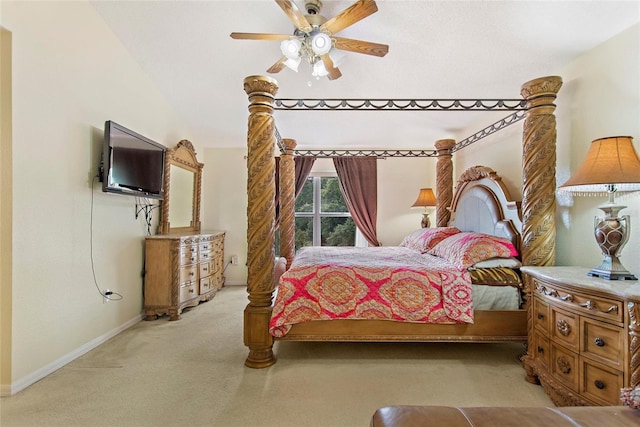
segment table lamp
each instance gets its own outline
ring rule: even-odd
[[[430,223],[429,214],[426,207],[431,207],[436,206],[436,198],[434,193],[431,188],[421,188],[419,195],[412,207],[425,207],[425,211],[422,218],[421,224],[422,228],[426,228],[430,227]]]
[[[587,275],[603,278],[609,280],[637,280],[636,276],[627,271],[618,258],[622,249],[628,240],[630,227],[630,215],[619,216],[619,212],[626,207],[615,202],[615,192],[628,192],[640,190],[640,161],[633,145],[632,136],[617,136],[597,139],[592,142],[586,158],[574,174],[563,184],[559,188],[559,192],[580,195],[599,196],[608,194],[608,202],[598,207],[604,212],[604,217],[594,217],[594,228],[595,238],[602,252],[604,258],[600,265],[590,270]]]

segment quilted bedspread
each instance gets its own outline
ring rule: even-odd
[[[345,319],[385,319],[397,321],[432,323],[473,323],[473,311],[471,281],[468,271],[456,267],[441,258],[422,254],[414,249],[395,247],[306,247],[299,250],[289,270],[282,275],[278,286],[269,329],[272,336],[281,337],[287,334],[293,324],[316,320]]]

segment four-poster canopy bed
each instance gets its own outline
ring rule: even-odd
[[[250,349],[245,365],[259,369],[276,363],[272,348],[275,340],[318,341],[461,341],[484,342],[527,340],[527,320],[532,314],[526,302],[531,296],[530,286],[526,283],[521,287],[524,304],[516,310],[473,310],[471,322],[453,321],[438,324],[407,321],[339,318],[330,320],[316,320],[287,325],[285,333],[271,335],[270,326],[274,310],[273,299],[276,286],[274,276],[280,277],[280,262],[277,269],[274,255],[275,217],[275,147],[279,144],[281,152],[279,189],[281,254],[290,268],[294,257],[294,190],[293,186],[295,141],[279,137],[273,118],[274,103],[281,107],[287,103],[274,99],[278,88],[275,79],[263,76],[250,76],[245,79],[244,88],[249,97],[248,142],[248,263],[248,302],[244,314],[244,342]],[[492,126],[457,144],[451,138],[436,141],[434,150],[428,156],[437,157],[437,191],[436,222],[438,227],[454,227],[463,234],[474,232],[508,241],[516,248],[523,265],[553,265],[555,258],[555,161],[556,127],[553,102],[562,84],[560,77],[550,76],[529,81],[521,87],[522,102],[503,109],[517,111],[496,126]],[[520,208],[511,198],[498,175],[489,168],[478,166],[465,171],[459,179],[454,194],[452,153],[476,141],[481,134],[489,134],[524,117],[523,136],[523,199]],[[309,105],[313,108],[327,106],[326,102],[310,103],[301,100],[290,104],[295,109]],[[433,99],[426,110],[448,110]],[[475,109],[493,109],[480,100],[472,103]],[[388,101],[385,105],[402,107],[403,103]],[[351,105],[347,100],[338,104],[343,107]],[[505,102],[500,101],[494,105],[504,106]],[[374,105],[368,102],[356,105]]]

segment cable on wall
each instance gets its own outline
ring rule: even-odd
[[[95,287],[103,298],[108,300],[115,301],[122,300],[123,296],[117,292],[111,291],[103,291],[100,287],[97,280],[95,270],[95,266],[93,254],[93,219],[94,197],[94,189],[96,181],[99,177],[98,176],[94,176],[92,181],[91,190],[90,222],[90,257],[92,274]]]

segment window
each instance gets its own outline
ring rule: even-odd
[[[349,212],[341,193],[337,176],[310,176],[306,181],[304,186],[295,203],[295,251],[304,246],[356,246],[356,240],[357,228]]]

